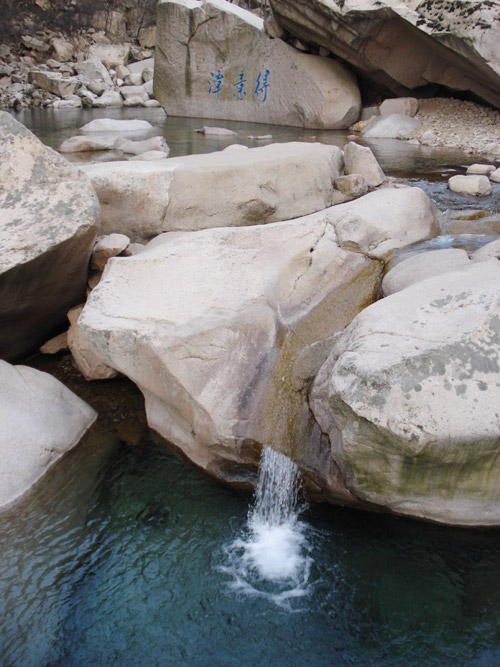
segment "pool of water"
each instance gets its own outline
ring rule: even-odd
[[[495,530],[462,530],[324,505],[304,506],[300,518],[300,539],[292,545],[307,570],[296,595],[282,595],[286,582],[242,567],[241,555],[250,541],[248,518],[253,499],[219,485],[183,459],[174,448],[146,431],[142,397],[126,379],[87,384],[72,367],[68,355],[52,359],[37,357],[27,363],[55,374],[99,411],[100,417],[82,444],[73,450],[15,507],[0,514],[0,665],[8,667],[199,665],[208,666],[287,665],[440,666],[497,666],[500,662],[500,533]],[[469,160],[452,152],[412,147],[399,141],[372,145],[386,171],[425,188],[440,207],[464,207],[445,189],[444,181],[453,169]],[[54,146],[96,116],[139,117],[136,109],[26,112],[16,115],[48,144]],[[218,150],[228,142],[207,139],[193,132],[206,120],[165,118],[160,110],[142,110],[139,115],[153,123],[153,133],[164,133],[174,155]],[[238,131],[238,140],[255,146],[249,135],[272,133],[274,141],[319,140],[343,146],[347,133],[316,133],[293,129],[216,122]],[[444,237],[429,242],[428,247],[480,245],[486,241],[462,237],[451,240]],[[136,446],[126,445],[120,427],[131,419],[143,435]],[[480,207],[497,205],[495,196]]]
[[[450,665],[498,665],[500,661],[500,538],[498,532],[457,530],[326,506],[309,507],[301,515],[311,566],[305,594],[280,604],[270,595],[258,595],[235,586],[229,547],[245,530],[249,499],[217,484],[184,461],[174,451],[147,438],[140,448],[131,448],[95,432],[22,503],[0,518],[0,632],[2,665],[300,665]],[[278,581],[261,584],[270,593],[279,589]]]

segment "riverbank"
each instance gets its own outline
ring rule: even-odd
[[[460,149],[467,154],[483,154],[494,159],[500,158],[500,112],[473,102],[448,98],[433,98],[419,101],[419,109],[415,117],[423,126],[412,134],[411,142],[417,141],[423,145],[435,147],[439,146]]]

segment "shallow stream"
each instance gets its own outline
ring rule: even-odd
[[[298,519],[300,534],[292,546],[303,568],[299,577],[290,572],[266,577],[256,571],[249,582],[239,556],[248,546],[250,499],[220,485],[190,465],[175,451],[144,430],[143,401],[137,389],[125,379],[87,384],[72,367],[69,356],[34,358],[26,363],[55,374],[99,411],[101,416],[81,445],[71,452],[14,508],[0,515],[0,666],[126,666],[177,665],[240,666],[245,665],[482,666],[500,664],[500,532],[493,530],[461,530],[323,505],[304,506]],[[448,152],[418,149],[399,142],[372,146],[387,173],[421,184],[443,208],[498,210],[498,196],[459,203],[442,186],[451,169],[474,160]],[[140,113],[165,134],[174,154],[215,150],[224,146],[192,132],[206,121],[166,119],[154,109]],[[89,119],[110,114],[95,112],[25,112],[20,118],[47,143],[54,146]],[[238,129],[239,136],[273,133],[273,140],[320,139],[343,146],[346,133],[307,133],[296,129],[216,123]],[[477,247],[488,239],[471,231],[472,237],[444,237],[432,243]],[[114,112],[115,117],[139,117],[136,109]]]

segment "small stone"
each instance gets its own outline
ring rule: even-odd
[[[401,98],[397,98],[387,99],[380,105],[379,110],[381,116],[384,117],[394,114],[402,114],[413,117],[417,113],[419,104],[417,99],[412,97],[405,97]]]
[[[91,269],[95,269],[99,271],[103,271],[108,260],[112,257],[119,255],[130,243],[129,237],[123,234],[119,234],[115,233],[99,237],[97,240],[93,250],[91,261]]]
[[[495,166],[486,164],[472,164],[467,168],[466,175],[488,175],[495,171]]]
[[[203,134],[206,136],[233,136],[237,135],[237,132],[230,130],[226,128],[206,126],[202,126],[204,127],[195,130],[195,132]]]
[[[334,185],[335,189],[339,190],[342,194],[347,195],[350,200],[368,193],[368,185],[365,179],[361,174],[351,174],[341,176],[334,180]]]
[[[500,168],[497,168],[496,170],[489,175],[490,180],[496,183],[500,183]]]
[[[485,196],[491,194],[492,189],[488,177],[481,175],[454,175],[448,181],[448,185],[449,189],[460,194],[475,196]]]
[[[68,348],[67,337],[67,332],[64,332],[54,337],[49,340],[40,347],[40,352],[43,354],[56,354]]]
[[[382,184],[386,179],[385,175],[373,153],[369,147],[364,147],[354,142],[349,142],[344,148],[344,157],[346,174],[361,174],[369,187],[375,187]]]

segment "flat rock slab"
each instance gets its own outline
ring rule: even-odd
[[[12,360],[42,344],[54,329],[64,323],[68,309],[84,300],[89,260],[96,234],[99,205],[90,181],[82,172],[74,168],[58,153],[46,147],[30,132],[9,114],[0,111],[0,133],[3,142],[0,157],[0,358]]]
[[[332,204],[333,190],[332,183],[341,173],[343,166],[342,151],[334,146],[297,142],[286,144],[273,144],[262,147],[172,158],[153,162],[110,162],[82,166],[82,170],[89,176],[101,202],[100,230],[102,234],[120,232],[137,241],[149,240],[161,232],[196,230],[213,227],[250,225],[289,219],[326,208]]]
[[[78,443],[97,417],[97,413],[88,405],[52,376],[26,366],[13,366],[4,361],[0,361],[0,419],[1,427],[0,450],[0,507],[10,504],[24,494],[53,464]]]
[[[428,278],[371,305],[356,317],[336,343],[327,361],[318,374],[311,393],[311,407],[324,432],[329,433],[333,458],[339,466],[347,486],[354,495],[394,512],[445,523],[461,525],[499,525],[500,520],[500,263],[497,259],[470,263],[471,267]]]
[[[262,19],[251,13],[223,0],[204,1],[200,3],[195,0],[163,0],[158,4],[157,27],[157,43],[154,77],[154,95],[170,115],[236,120],[322,129],[338,129],[347,128],[358,119],[361,106],[359,90],[354,75],[338,62],[331,59],[301,53],[280,39],[272,39],[265,33]]]

